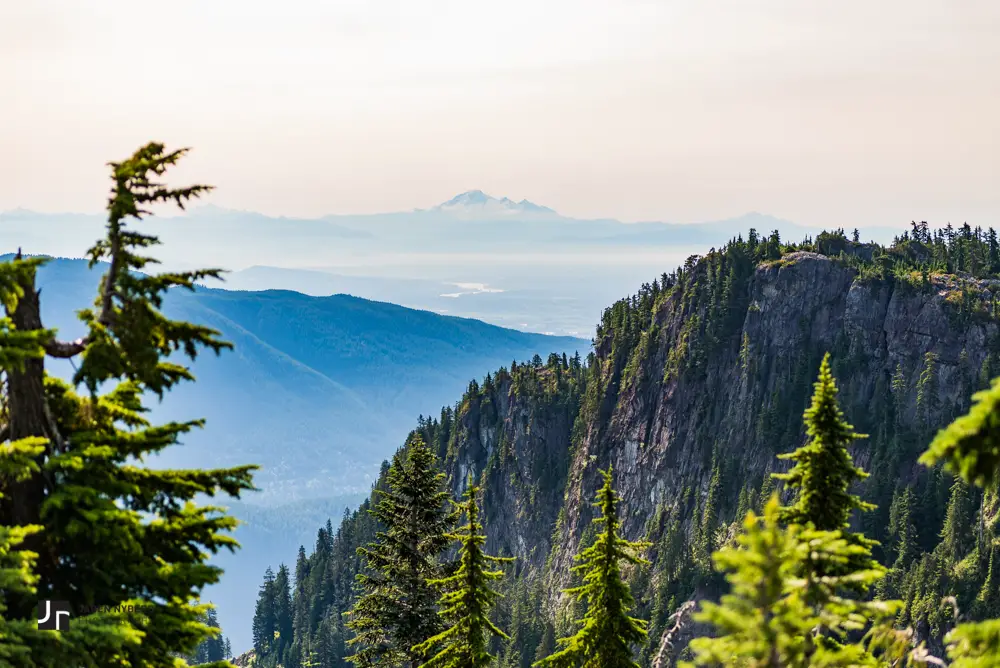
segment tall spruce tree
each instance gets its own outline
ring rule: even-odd
[[[356,577],[360,595],[348,615],[348,626],[356,635],[348,642],[355,652],[347,659],[358,666],[403,666],[414,668],[425,660],[425,651],[415,648],[442,631],[442,624],[436,608],[438,589],[432,582],[444,575],[441,555],[451,541],[450,532],[455,520],[448,493],[444,488],[445,476],[438,469],[435,455],[419,435],[414,435],[404,449],[395,456],[386,476],[387,489],[375,491],[379,501],[370,512],[382,526],[375,541],[357,551],[366,563],[366,569]]]
[[[772,474],[775,478],[783,480],[795,493],[794,503],[781,509],[781,517],[787,523],[813,527],[822,531],[842,531],[848,541],[862,549],[853,552],[847,563],[814,561],[809,567],[819,575],[844,575],[851,571],[865,571],[876,567],[870,551],[877,543],[861,534],[847,531],[852,513],[856,510],[868,511],[876,508],[849,491],[854,483],[867,477],[867,473],[855,465],[846,447],[853,441],[867,436],[855,432],[852,426],[846,422],[837,402],[837,390],[830,366],[830,356],[827,352],[822,361],[811,404],[804,413],[808,442],[793,452],[778,457],[794,461],[794,466],[786,473]],[[851,587],[859,593],[866,593],[866,580],[859,580]]]
[[[558,640],[559,650],[534,664],[541,668],[581,667],[586,668],[639,668],[633,657],[633,648],[647,640],[646,621],[630,616],[634,600],[622,573],[622,562],[636,566],[643,566],[649,564],[640,555],[651,543],[629,541],[621,537],[621,528],[618,516],[618,498],[612,484],[612,469],[600,471],[605,483],[598,492],[596,505],[601,514],[593,523],[602,527],[594,543],[577,556],[578,563],[573,570],[583,575],[583,582],[580,586],[567,589],[566,593],[587,604],[587,610],[582,619],[578,620],[580,627],[576,634]]]
[[[268,567],[265,572],[264,579],[259,589],[258,598],[252,623],[252,630],[255,655],[262,658],[270,655],[275,642],[276,622],[276,605],[275,576],[272,569]]]
[[[846,422],[837,402],[837,390],[830,366],[830,356],[827,352],[822,361],[811,404],[804,414],[809,442],[793,452],[778,457],[795,462],[789,473],[771,474],[796,492],[795,502],[782,510],[782,517],[786,522],[804,525],[810,522],[818,530],[832,531],[846,528],[854,510],[869,510],[874,507],[850,492],[851,485],[867,477],[867,473],[855,466],[846,447],[855,440],[867,436],[853,432],[853,427]]]
[[[514,561],[510,559],[487,555],[483,549],[486,539],[479,517],[477,498],[480,489],[469,479],[462,508],[468,523],[449,537],[459,541],[459,566],[455,574],[431,582],[445,590],[440,601],[440,614],[448,625],[445,630],[421,643],[415,650],[424,653],[435,652],[421,668],[487,668],[495,658],[487,650],[488,635],[509,639],[489,618],[489,611],[501,595],[490,587],[490,582],[503,578],[503,570],[490,570],[490,564]]]
[[[122,162],[110,163],[112,180],[106,235],[89,250],[90,264],[107,263],[94,308],[80,313],[88,332],[80,339],[65,342],[43,326],[34,272],[42,261],[19,258],[0,269],[0,298],[7,312],[0,326],[0,366],[5,376],[3,410],[0,420],[0,542],[17,551],[3,552],[3,617],[0,656],[16,666],[175,666],[215,632],[203,621],[207,606],[198,603],[202,588],[219,580],[221,569],[206,563],[211,553],[238,545],[226,532],[236,525],[219,507],[197,505],[200,495],[233,494],[252,489],[251,466],[220,470],[168,470],[146,467],[145,461],[203,423],[199,420],[152,427],[145,415],[144,395],[162,395],[182,381],[194,379],[182,357],[193,359],[202,348],[218,353],[229,347],[213,329],[167,318],[159,309],[167,290],[176,287],[193,290],[197,280],[220,276],[217,270],[159,274],[145,273],[156,260],[141,253],[159,241],[133,228],[156,204],[173,201],[180,206],[208,190],[206,186],[171,188],[159,180],[185,153],[152,142]],[[63,600],[76,612],[68,632],[33,631],[38,600]],[[73,383],[86,389],[85,394],[45,374],[45,358],[78,359]],[[119,611],[83,614],[95,608]]]
[[[694,654],[694,666],[742,666],[748,668],[805,668],[815,666],[879,666],[865,645],[830,641],[830,637],[843,642],[849,633],[863,629],[868,623],[889,620],[899,605],[894,602],[858,602],[840,597],[837,592],[848,581],[862,580],[869,585],[883,575],[880,567],[839,577],[812,575],[809,564],[818,559],[826,563],[845,562],[864,548],[849,544],[838,531],[820,531],[795,524],[785,527],[780,526],[778,497],[772,496],[759,519],[752,511],[746,518],[743,533],[737,537],[737,545],[723,548],[714,554],[715,566],[725,573],[731,589],[718,604],[705,601],[695,619],[715,626],[716,636],[694,639],[689,646]],[[818,627],[827,631],[824,635],[816,634]]]
[[[216,662],[229,658],[226,651],[226,647],[228,643],[228,639],[222,636],[216,613],[214,608],[209,608],[204,617],[204,621],[206,625],[217,630],[219,635],[205,639],[198,647],[194,654],[189,659],[189,663],[199,666]]]

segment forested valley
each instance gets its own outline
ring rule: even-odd
[[[207,186],[168,187],[161,177],[186,154],[153,142],[111,166],[107,232],[88,252],[92,263],[108,263],[92,308],[79,313],[87,334],[67,341],[42,323],[34,275],[45,259],[17,255],[0,265],[0,365],[4,378],[0,419],[0,666],[69,667],[227,665],[292,668],[346,666],[501,667],[836,666],[1000,665],[1000,556],[996,483],[1000,458],[1000,249],[993,229],[914,226],[886,248],[838,230],[793,244],[752,230],[660,277],[605,310],[589,354],[538,356],[489,373],[437,416],[421,417],[359,508],[318,529],[315,544],[264,574],[254,617],[254,649],[229,647],[201,590],[225,576],[209,556],[237,548],[223,500],[254,490],[254,464],[218,469],[161,469],[148,460],[203,425],[200,420],[153,425],[148,403],[194,378],[186,364],[200,353],[225,354],[232,346],[210,327],[168,318],[159,310],[167,290],[191,290],[219,270],[154,273],[156,240],[136,225],[157,205],[184,204],[209,190]],[[44,601],[75,611],[62,628],[42,626]],[[50,359],[74,360],[71,383],[46,374]]]
[[[264,666],[668,666],[677,664],[771,666],[856,665],[998,665],[998,617],[996,439],[1000,334],[997,326],[999,250],[994,230],[915,225],[888,247],[866,244],[840,230],[792,244],[753,232],[663,275],[605,311],[588,358],[553,355],[502,368],[471,384],[459,402],[419,422],[362,507],[319,529],[315,543],[261,585],[254,625],[255,649],[240,660]],[[510,559],[495,566],[498,580],[442,581],[464,554],[457,537],[441,540],[455,524],[440,494],[457,501],[475,487],[479,493],[486,553]],[[474,611],[432,604],[441,582],[458,591],[500,592]],[[434,654],[448,643],[426,643],[445,628],[460,629],[468,643],[463,659]],[[425,511],[402,512],[413,500],[411,476],[423,477]],[[419,625],[402,617],[419,598]]]

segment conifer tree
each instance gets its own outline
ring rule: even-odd
[[[260,587],[252,624],[253,642],[256,656],[261,657],[269,655],[275,639],[276,623],[275,584],[275,575],[269,566],[266,570],[263,582]]]
[[[952,487],[940,536],[941,540],[939,548],[951,562],[959,561],[966,554],[971,542],[971,520],[968,507],[968,489],[966,483],[960,477],[956,477]]]
[[[939,432],[919,461],[928,467],[943,463],[945,469],[951,471],[967,483],[976,485],[989,490],[995,490],[1000,476],[1000,377],[993,380],[989,389],[975,393],[972,398],[973,403],[969,411]],[[982,622],[961,624],[946,635],[948,654],[954,668],[976,668],[994,666],[1000,663],[1000,618]]]
[[[913,504],[912,491],[909,486],[895,493],[890,510],[889,534],[895,539],[894,551],[895,557],[893,568],[905,568],[916,554],[917,550],[916,541],[916,528],[913,523]]]
[[[513,559],[486,555],[483,549],[486,539],[479,517],[479,509],[477,503],[478,487],[473,484],[470,476],[462,508],[468,523],[449,537],[459,541],[458,571],[449,576],[431,582],[445,589],[440,601],[440,614],[449,626],[446,630],[428,639],[415,648],[418,652],[435,654],[420,668],[487,668],[495,658],[487,650],[488,635],[506,639],[510,638],[489,619],[489,611],[501,595],[491,588],[490,582],[503,578],[503,570],[490,570],[490,564],[513,561]]]
[[[959,476],[967,482],[988,489],[995,489],[1000,469],[1000,378],[993,380],[990,388],[976,393],[972,396],[973,405],[967,413],[953,421],[949,426],[939,432],[919,461],[930,468],[940,462],[944,464],[945,469]]]
[[[375,491],[378,501],[371,513],[382,526],[375,541],[357,550],[368,566],[357,578],[359,597],[350,612],[348,626],[356,635],[348,643],[356,652],[347,659],[359,667],[376,666],[404,666],[415,668],[425,659],[425,653],[416,647],[443,629],[436,607],[438,591],[432,581],[443,575],[441,554],[451,541],[449,532],[454,522],[449,495],[444,487],[445,477],[437,468],[436,457],[419,435],[414,435],[405,448],[396,455],[386,474],[387,489]]]
[[[867,437],[854,431],[852,426],[846,422],[837,402],[837,390],[830,366],[830,356],[828,352],[823,358],[810,407],[803,413],[809,441],[794,452],[778,456],[796,463],[787,473],[771,475],[784,481],[796,494],[794,503],[781,509],[782,520],[790,524],[809,525],[820,531],[842,531],[849,542],[863,549],[854,552],[847,564],[814,562],[811,566],[817,575],[844,575],[851,571],[865,571],[874,567],[870,549],[878,543],[860,534],[846,531],[853,510],[870,511],[874,506],[863,501],[849,490],[852,484],[867,477],[867,473],[854,465],[847,447],[853,440]],[[866,592],[864,582],[860,580],[852,586],[858,593]]]
[[[533,665],[543,668],[581,667],[586,668],[639,668],[633,657],[633,648],[647,640],[646,622],[629,614],[635,602],[621,571],[622,562],[636,566],[649,564],[639,555],[651,545],[646,542],[632,542],[621,537],[621,528],[618,516],[618,497],[612,485],[612,469],[600,472],[605,482],[597,494],[596,506],[602,515],[594,520],[595,524],[602,527],[594,543],[577,556],[578,564],[574,566],[574,571],[583,575],[583,584],[564,591],[587,605],[587,612],[578,622],[580,627],[576,634],[558,640],[559,650]]]
[[[219,635],[205,639],[199,646],[189,661],[194,665],[203,665],[221,661],[228,658],[226,651],[226,646],[229,640],[223,636],[222,637],[216,613],[214,608],[209,608],[204,617],[204,621],[207,626],[218,631]]]
[[[731,589],[718,604],[704,601],[695,619],[714,625],[717,636],[697,638],[690,643],[696,666],[743,666],[747,668],[805,668],[813,666],[877,666],[874,658],[863,645],[828,641],[845,639],[848,633],[863,629],[869,623],[889,619],[899,605],[894,602],[859,602],[841,598],[838,593],[848,579],[872,584],[884,572],[878,567],[840,577],[821,577],[811,574],[809,563],[816,560],[845,563],[864,548],[844,541],[839,531],[820,531],[795,524],[782,528],[777,497],[772,495],[761,518],[749,512],[735,546],[725,547],[714,554],[717,568],[725,572]],[[826,631],[822,636],[816,632],[820,627]]]
[[[156,260],[142,254],[159,240],[132,228],[154,205],[171,201],[181,206],[209,189],[201,185],[173,189],[159,180],[184,154],[152,142],[121,162],[113,163],[106,235],[87,252],[92,264],[107,263],[94,308],[80,313],[88,332],[76,341],[63,341],[44,328],[34,278],[39,261],[19,258],[0,270],[0,298],[8,313],[0,327],[0,366],[6,377],[0,454],[0,520],[0,541],[17,550],[4,556],[16,562],[14,583],[4,580],[1,656],[29,656],[33,666],[174,666],[216,632],[203,621],[207,606],[198,603],[202,588],[217,581],[222,570],[205,562],[212,553],[238,545],[226,532],[236,525],[220,508],[195,504],[199,495],[234,495],[251,488],[251,467],[216,470],[166,470],[147,467],[144,461],[202,424],[200,420],[151,426],[142,399],[150,393],[161,395],[192,376],[182,356],[192,359],[203,348],[218,353],[230,347],[213,329],[167,318],[159,309],[166,293],[172,286],[193,290],[197,280],[219,276],[219,270],[159,274],[145,273]],[[26,619],[34,627],[37,600],[67,600],[72,611],[97,607],[129,611],[74,615],[69,632],[21,633]],[[77,359],[74,385],[86,389],[85,395],[45,374],[45,358]]]
[[[5,600],[33,597],[38,579],[33,567],[39,554],[25,548],[24,541],[44,528],[37,523],[23,526],[11,526],[0,524],[0,582],[4,595],[0,597],[0,665],[29,665],[34,647],[54,639],[51,632],[37,630],[36,617],[17,618],[10,614]],[[48,334],[44,331],[18,331],[11,316],[0,317],[0,368],[7,374],[25,374],[26,363],[40,364],[45,355],[43,346]],[[0,454],[0,480],[8,481],[6,485],[0,485],[0,504],[10,504],[8,487],[28,480],[39,471],[37,459],[47,446],[46,438],[24,437],[5,443]],[[25,296],[22,286],[29,282],[40,261],[19,258],[0,264],[0,298],[8,313],[16,312],[18,301]],[[52,656],[52,662],[60,657]]]
[[[849,491],[852,484],[868,476],[862,469],[854,465],[846,446],[855,440],[866,436],[854,432],[852,426],[846,422],[837,402],[837,387],[830,368],[830,356],[827,352],[822,361],[811,404],[804,414],[809,442],[791,453],[778,456],[793,461],[794,465],[788,473],[771,475],[784,481],[788,487],[796,491],[796,499],[792,505],[782,509],[782,519],[787,522],[804,525],[811,522],[817,530],[833,531],[845,528],[854,509],[869,510],[874,508]]]
[[[274,652],[278,660],[285,664],[285,653],[292,644],[293,636],[293,617],[289,569],[285,564],[281,564],[275,578],[273,586],[275,643]]]

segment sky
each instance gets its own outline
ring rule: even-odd
[[[0,210],[22,207],[43,211],[97,212],[105,202],[108,160],[119,159],[150,139],[194,148],[175,178],[214,183],[213,205],[298,217],[426,208],[469,189],[541,203],[569,216],[686,222],[721,219],[755,210],[814,225],[905,225],[912,219],[997,224],[1000,220],[1000,3],[995,0],[529,0],[269,0],[173,0],[167,4],[116,0],[0,0]]]

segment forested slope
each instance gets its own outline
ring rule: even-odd
[[[849,240],[841,231],[790,245],[751,233],[663,275],[605,311],[588,359],[556,357],[506,367],[471,385],[461,400],[434,419],[422,419],[415,431],[436,449],[457,497],[471,472],[483,485],[488,551],[518,557],[505,583],[509,595],[494,613],[513,639],[496,645],[504,666],[525,666],[551,652],[555,637],[568,631],[568,602],[559,590],[570,582],[571,557],[592,539],[593,498],[603,469],[613,465],[626,538],[652,540],[651,568],[628,571],[641,617],[650,620],[650,642],[642,651],[642,663],[649,666],[671,614],[688,599],[716,598],[724,585],[711,566],[710,553],[730,541],[746,511],[759,508],[775,486],[769,474],[786,468],[776,456],[798,447],[804,440],[802,417],[824,352],[831,352],[841,407],[857,430],[870,436],[853,444],[854,460],[871,474],[857,491],[878,509],[855,518],[855,527],[880,542],[875,555],[892,569],[879,585],[879,595],[905,601],[900,620],[937,648],[952,614],[939,604],[943,596],[955,594],[961,613],[975,617],[997,616],[1000,610],[994,585],[996,500],[942,472],[915,463],[936,431],[968,408],[970,395],[1000,373],[1000,332],[997,319],[1000,259],[995,232],[968,228],[931,231],[917,224],[889,248]],[[311,555],[301,551],[290,596],[293,634],[259,647],[263,661],[297,665],[308,649],[325,666],[345,666],[343,613],[351,606],[360,559],[355,549],[376,537],[368,501],[338,525],[321,529]],[[276,590],[264,586],[258,611],[262,619],[270,618]]]

